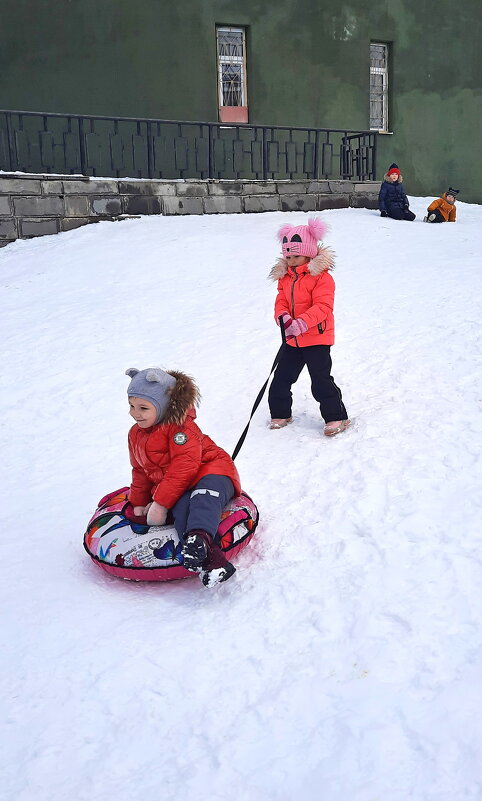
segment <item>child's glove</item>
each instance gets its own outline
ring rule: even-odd
[[[282,317],[285,330],[285,333],[287,338],[299,336],[304,333],[308,330],[308,326],[304,320],[300,318],[292,319],[289,314],[285,313]]]
[[[386,217],[388,216],[387,211],[383,210],[380,212],[380,216],[382,217]]]
[[[139,517],[145,516],[147,512],[145,511],[149,508],[148,507],[140,506],[134,506],[133,508],[133,512],[134,516]]]
[[[292,321],[292,319],[289,314],[285,312],[281,315],[283,326],[284,327]],[[279,327],[280,324],[279,319],[279,317],[276,317],[276,323]]]
[[[168,509],[154,501],[146,507],[147,511],[147,525],[152,526],[160,526],[164,525],[167,517]]]
[[[288,313],[283,313],[282,316],[282,323],[285,330],[287,326],[292,325],[290,324],[294,321]],[[277,318],[277,323],[279,326],[279,318]]]

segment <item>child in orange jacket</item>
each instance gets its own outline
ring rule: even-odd
[[[439,223],[447,221],[452,222],[456,222],[456,210],[455,205],[456,197],[460,190],[457,190],[450,187],[443,195],[442,197],[435,200],[429,205],[427,210],[428,214],[424,217],[424,222],[435,223]]]
[[[236,571],[215,541],[222,511],[229,501],[241,492],[239,476],[231,457],[200,430],[195,421],[196,414],[194,406],[199,400],[198,388],[190,377],[175,371],[166,372],[157,367],[140,371],[131,367],[126,373],[131,379],[127,391],[131,415],[136,422],[129,431],[128,442],[130,459],[132,467],[132,481],[128,496],[136,517],[146,518],[147,525],[163,526],[171,509],[175,527],[182,543],[183,564],[186,569],[200,574],[204,585],[210,587],[231,577]]]
[[[330,349],[334,341],[334,324],[333,309],[335,284],[330,273],[334,262],[333,254],[328,248],[320,247],[319,242],[326,231],[325,223],[316,218],[311,218],[306,226],[283,225],[278,235],[282,243],[283,258],[278,259],[269,276],[278,282],[278,291],[275,303],[275,318],[277,322],[282,317],[286,341],[270,387],[268,399],[271,416],[270,428],[275,429],[284,427],[292,421],[292,397],[291,388],[306,364],[310,375],[312,394],[319,404],[321,415],[325,421],[324,432],[325,436],[333,436],[345,430],[350,423],[342,398],[341,392],[332,378]]]

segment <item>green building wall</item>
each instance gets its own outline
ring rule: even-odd
[[[482,0],[230,0],[16,0],[0,0],[3,39],[0,48],[0,108],[84,114],[218,121],[215,25],[247,26],[247,76],[249,119],[251,123],[365,129],[369,126],[369,42],[390,43],[390,133],[378,136],[378,178],[392,160],[400,164],[409,194],[436,196],[450,184],[461,188],[460,200],[482,202],[482,169],[478,146],[481,138]]]

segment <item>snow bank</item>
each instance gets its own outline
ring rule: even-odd
[[[413,198],[414,224],[381,219],[375,211],[347,209],[322,213],[332,227],[327,241],[337,251],[334,371],[354,426],[337,439],[325,439],[305,372],[295,386],[295,423],[284,431],[268,431],[266,401],[258,411],[237,462],[245,487],[260,507],[261,523],[254,541],[238,560],[236,578],[209,593],[194,580],[172,585],[138,585],[115,580],[98,570],[81,550],[84,527],[100,496],[128,482],[126,368],[156,365],[184,370],[197,378],[203,397],[199,419],[202,428],[231,452],[280,344],[272,313],[275,289],[266,276],[279,248],[274,234],[282,222],[305,223],[305,214],[145,218],[117,223],[101,223],[62,235],[17,242],[0,251],[4,411],[1,422],[4,570],[1,585],[3,676],[1,737],[5,746],[2,785],[7,801],[152,801],[225,801],[422,801],[479,801],[482,796],[480,487],[481,483],[480,389],[481,207],[460,203],[458,223],[434,226],[420,223],[429,198]]]

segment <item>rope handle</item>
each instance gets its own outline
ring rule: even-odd
[[[286,338],[282,316],[279,316],[278,319],[280,327],[282,339],[282,344],[277,353],[269,374],[268,377],[260,390],[253,405],[250,417],[246,426],[234,450],[231,458],[234,460],[238,454],[245,440],[250,424],[255,412],[259,405],[265,392],[271,376],[278,364],[281,355],[286,345]]]

